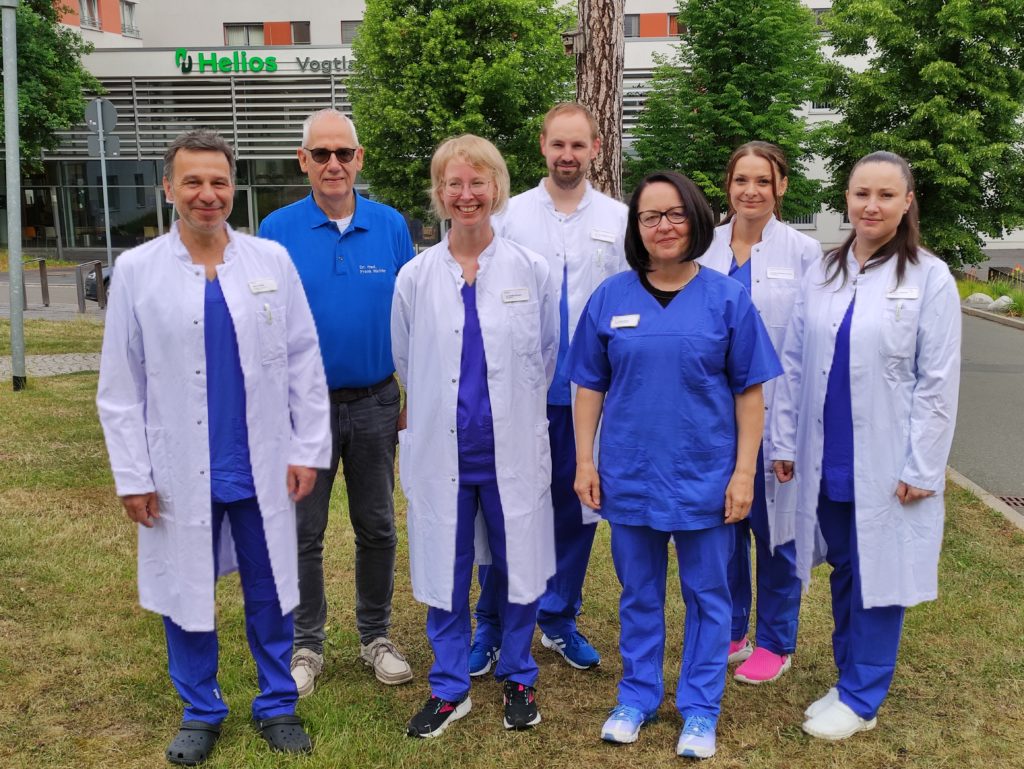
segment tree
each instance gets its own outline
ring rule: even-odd
[[[355,64],[349,87],[357,129],[366,153],[364,174],[378,198],[414,216],[425,218],[430,160],[438,142],[465,131],[488,137],[502,152],[510,170],[513,192],[533,186],[546,170],[537,146],[542,116],[555,103],[571,94],[573,60],[563,54],[560,34],[572,24],[571,12],[556,0],[465,0],[455,3],[438,0],[367,0],[363,22],[353,45]]]
[[[615,198],[621,198],[622,164],[622,86],[624,62],[624,28],[623,3],[619,0],[579,0],[579,19],[583,49],[577,52],[577,99],[591,110],[600,127],[601,151],[591,168],[590,177],[595,187]]]
[[[92,51],[92,44],[85,42],[78,33],[58,23],[60,10],[51,0],[22,0],[17,9],[17,22],[20,150],[23,170],[27,174],[42,168],[42,150],[54,150],[59,143],[57,133],[83,121],[87,92],[101,93],[104,89],[98,80],[81,65],[82,56]]]
[[[906,157],[914,172],[925,244],[954,265],[982,261],[980,232],[995,238],[1024,223],[1024,128],[1021,123],[1024,94],[1024,5],[1018,0],[836,0],[827,23],[837,55],[870,56],[868,67],[859,73],[836,63],[827,96],[844,116],[840,122],[823,130],[823,149],[834,181],[830,188],[831,205],[841,211],[846,178],[856,159],[875,150],[890,150]]]
[[[658,169],[678,170],[694,180],[717,210],[728,204],[721,187],[728,158],[737,146],[754,139],[774,142],[783,148],[792,167],[785,208],[786,213],[807,213],[818,209],[818,183],[805,177],[803,163],[809,155],[808,130],[798,111],[804,102],[812,101],[821,85],[823,61],[818,49],[819,37],[812,13],[797,0],[681,0],[677,20],[682,40],[673,59],[659,59],[634,136],[634,157],[627,159],[628,181],[633,186],[645,174]]]

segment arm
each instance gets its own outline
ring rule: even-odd
[[[813,269],[806,273],[785,334],[780,359],[784,372],[776,383],[770,417],[770,445],[766,449],[770,456],[777,479],[784,483],[792,479],[795,471],[795,457],[798,422],[797,404],[800,395],[804,351],[805,295],[808,280],[818,272]]]
[[[400,271],[396,281],[391,308],[391,336],[392,354],[398,378],[408,388],[408,374],[414,290],[414,266],[407,266]],[[408,394],[407,392],[406,409],[408,404]]]
[[[735,396],[735,411],[737,427],[737,444],[736,465],[726,490],[725,505],[725,523],[736,523],[749,515],[754,493],[754,478],[757,471],[757,456],[763,432],[764,411],[762,385],[757,383]]]
[[[577,468],[574,489],[583,505],[595,510],[600,510],[600,481],[594,461],[594,446],[597,429],[602,411],[605,393],[578,386],[574,407],[574,423],[576,446]]]
[[[538,280],[538,287],[539,307],[541,315],[540,319],[541,353],[543,358],[547,384],[549,387],[554,375],[557,361],[560,336],[558,301],[556,294],[556,288],[546,261],[538,258],[535,269]]]

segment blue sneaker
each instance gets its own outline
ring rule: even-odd
[[[597,651],[582,634],[574,629],[570,634],[563,636],[555,636],[549,637],[543,633],[541,640],[543,646],[558,653],[574,668],[582,670],[593,668],[600,664],[600,656]]]
[[[639,709],[631,706],[618,704],[610,713],[609,717],[604,724],[601,731],[601,739],[613,743],[626,744],[636,742],[642,726],[654,720]]]
[[[677,755],[682,757],[699,758],[710,758],[716,753],[716,719],[698,714],[686,717],[677,745]]]
[[[496,662],[500,654],[500,647],[491,645],[487,643],[475,640],[471,647],[469,655],[469,668],[471,677],[477,677],[482,676],[488,673]]]

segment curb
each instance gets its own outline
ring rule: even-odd
[[[983,503],[1000,514],[1009,522],[1024,532],[1024,515],[1018,512],[992,494],[961,474],[952,467],[947,466],[947,477],[956,485],[975,494]]]
[[[962,305],[961,304],[962,313],[995,322],[1008,327],[1024,330],[1024,319],[1013,318]]]

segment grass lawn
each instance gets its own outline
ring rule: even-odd
[[[75,261],[65,260],[47,256],[45,257],[47,268],[64,267],[74,267],[79,263]],[[22,258],[29,261],[24,262],[24,269],[30,271],[39,269],[39,264],[35,259],[36,257],[29,255],[22,254]],[[5,249],[0,249],[0,272],[7,272],[9,268],[9,252]]]
[[[25,355],[100,352],[102,344],[103,325],[101,320],[81,318],[67,321],[52,321],[37,319],[28,319],[24,321]],[[11,355],[11,333],[10,320],[3,317],[0,321],[0,355]]]
[[[973,294],[978,293],[986,294],[993,299],[997,299],[1003,296],[1009,296],[1012,302],[1006,314],[1016,317],[1024,316],[1024,291],[1016,284],[1006,281],[1000,281],[986,282],[969,279],[963,279],[957,281],[959,295],[962,300]]]
[[[168,679],[160,618],[138,609],[135,582],[135,532],[123,516],[113,490],[93,402],[97,374],[85,373],[34,379],[21,394],[0,387],[0,705],[0,766],[11,769],[164,767],[163,752],[180,719],[180,705]],[[792,671],[776,684],[757,688],[728,682],[719,729],[719,753],[703,766],[794,769],[1024,767],[1024,654],[1024,536],[966,492],[950,489],[939,601],[909,610],[896,680],[875,730],[835,745],[807,738],[800,730],[802,710],[833,682],[826,570],[820,570],[803,605],[799,648]],[[353,613],[353,541],[342,494],[335,494],[326,560],[330,608],[326,670],[315,694],[300,703],[299,712],[315,737],[315,754],[295,759],[272,755],[250,725],[248,707],[255,690],[255,670],[245,645],[238,578],[224,579],[219,588],[222,687],[232,711],[209,767],[216,769],[302,767],[310,769],[352,767],[670,767],[683,765],[673,752],[681,721],[668,696],[659,722],[644,730],[636,746],[603,745],[597,732],[614,700],[620,665],[617,653],[617,584],[610,561],[607,526],[599,528],[580,626],[605,656],[598,671],[575,672],[535,642],[543,723],[531,732],[507,734],[501,725],[500,689],[492,679],[473,683],[473,712],[437,740],[415,741],[404,737],[404,724],[429,695],[425,677],[432,659],[424,632],[425,609],[411,598],[402,522],[392,635],[409,656],[417,676],[411,684],[394,688],[379,686],[359,660]],[[670,589],[665,680],[671,690],[677,680],[683,615],[678,589]]]

